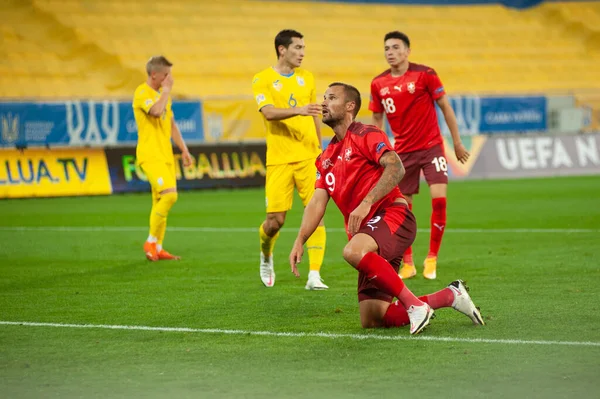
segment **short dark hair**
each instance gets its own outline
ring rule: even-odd
[[[384,43],[389,39],[397,39],[402,40],[405,44],[407,48],[410,48],[410,41],[407,35],[401,32],[397,31],[394,31],[387,33],[384,38]]]
[[[150,74],[158,69],[164,67],[170,67],[174,65],[165,57],[161,55],[157,56],[154,56],[149,59],[146,65],[146,70],[148,75],[152,75]]]
[[[279,54],[278,47],[282,45],[286,48],[293,42],[292,38],[297,38],[302,39],[303,35],[299,32],[291,29],[287,29],[279,32],[276,36],[274,42],[277,58],[281,55]]]
[[[344,88],[344,93],[346,102],[354,102],[356,105],[353,113],[353,117],[356,117],[361,107],[361,98],[360,93],[357,88],[351,85],[339,82],[333,82],[328,87],[340,86]]]

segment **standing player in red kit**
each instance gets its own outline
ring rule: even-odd
[[[462,163],[468,161],[469,153],[461,142],[456,117],[447,97],[441,81],[434,70],[429,67],[409,62],[410,48],[409,38],[401,32],[396,31],[386,34],[384,40],[385,56],[390,68],[373,79],[371,86],[371,100],[369,108],[373,113],[373,124],[382,129],[383,124],[383,113],[385,112],[395,139],[394,149],[399,155],[407,171],[399,186],[408,201],[412,211],[412,196],[419,192],[420,173],[422,169],[430,189],[432,200],[432,208],[430,242],[429,252],[425,260],[423,274],[426,279],[436,279],[437,258],[446,224],[446,203],[448,178],[447,167],[442,138],[437,119],[434,102],[439,105],[451,133],[457,159]],[[399,275],[404,279],[416,276],[411,247],[404,253],[404,264]]]
[[[355,87],[341,83],[332,83],[326,91],[322,109],[323,122],[334,130],[335,136],[316,162],[317,170],[316,190],[304,212],[302,224],[290,255],[290,265],[293,273],[299,277],[298,266],[303,254],[303,245],[313,233],[324,215],[328,201],[332,198],[344,216],[349,241],[343,252],[344,259],[358,271],[358,294],[361,323],[364,328],[381,327],[399,327],[410,323],[410,334],[417,334],[427,326],[434,313],[433,309],[452,307],[468,316],[476,324],[484,324],[480,314],[470,298],[466,287],[461,280],[454,281],[446,288],[433,294],[417,298],[405,285],[397,272],[404,252],[412,243],[416,235],[416,222],[407,202],[398,188],[398,184],[404,173],[403,165],[384,132],[372,125],[364,125],[353,120],[361,107],[360,93]],[[393,298],[399,299],[392,304]]]

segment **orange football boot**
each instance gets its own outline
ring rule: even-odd
[[[404,263],[399,273],[398,273],[402,280],[413,278],[417,273],[416,268],[414,264],[406,263]]]
[[[424,267],[423,276],[427,279],[433,280],[436,279],[437,257],[427,257],[424,262]]]
[[[147,241],[144,244],[143,248],[145,253],[146,258],[150,261],[158,261],[159,259],[157,252],[156,243],[152,243]]]
[[[161,249],[157,256],[158,256],[158,260],[180,260],[181,258],[180,256],[176,256],[171,254],[165,250],[163,249]]]

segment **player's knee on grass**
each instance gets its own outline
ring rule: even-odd
[[[265,233],[272,238],[283,226],[285,221],[285,213],[268,213],[264,226]]]
[[[368,316],[363,317],[361,314],[361,326],[363,329],[367,329],[378,328],[382,325]]]
[[[382,327],[382,321],[374,318],[373,315],[369,314],[364,314],[361,312],[360,316],[361,326],[362,328],[367,329],[378,328]]]
[[[383,318],[388,307],[389,307],[389,303],[383,301],[377,300],[365,300],[360,302],[359,303],[359,311],[360,315],[361,327],[366,329],[369,328],[379,328],[383,327]]]

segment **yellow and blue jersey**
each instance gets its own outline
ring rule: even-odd
[[[296,116],[282,120],[268,122],[265,117],[267,152],[267,165],[274,165],[298,162],[310,159],[315,159],[320,153],[319,144],[313,116]],[[277,108],[288,108],[301,107],[316,102],[316,93],[314,77],[311,73],[298,67],[291,75],[282,75],[270,67],[256,74],[252,82],[253,93],[259,110],[266,106],[271,105]]]

